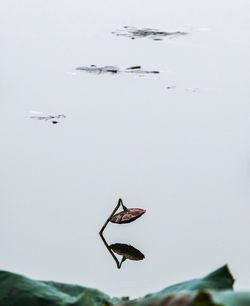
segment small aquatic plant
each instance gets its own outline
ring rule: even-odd
[[[122,199],[119,199],[117,205],[113,211],[104,224],[101,230],[100,229],[100,233],[101,235],[109,222],[120,224],[129,223],[134,221],[143,215],[146,211],[146,210],[139,208],[128,208],[123,204]],[[119,212],[120,213],[115,214],[117,210],[118,210],[120,206],[123,208],[123,211]]]

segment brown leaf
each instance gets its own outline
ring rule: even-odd
[[[146,212],[146,210],[138,208],[131,208],[116,214],[111,218],[110,222],[115,223],[121,224],[124,223],[129,223],[135,220],[141,216]]]

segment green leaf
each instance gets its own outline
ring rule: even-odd
[[[110,306],[114,305],[125,306],[181,306],[250,306],[250,292],[233,292],[232,288],[234,280],[227,266],[224,266],[217,270],[200,279],[195,279],[174,285],[152,294],[149,294],[144,297],[129,301],[128,298],[112,298],[100,291],[95,289],[74,285],[45,281],[36,281],[14,273],[4,271],[0,271],[0,305],[3,306]]]
[[[234,280],[230,271],[227,265],[225,265],[204,277],[199,279],[195,279],[176,284],[169,287],[167,287],[160,291],[159,292],[147,295],[146,297],[150,298],[159,295],[163,295],[187,290],[189,291],[205,289],[218,290],[229,289],[233,289],[233,286]]]
[[[249,306],[250,304],[250,292],[236,292],[229,290],[226,291],[214,292],[211,293],[214,301],[218,303],[220,303],[225,306]]]
[[[204,277],[199,279],[195,279],[187,281],[173,285],[155,293],[149,294],[144,297],[144,298],[133,300],[124,304],[130,306],[134,305],[138,306],[155,305],[161,305],[161,303],[168,306],[168,300],[173,300],[172,303],[176,298],[176,301],[184,299],[183,303],[189,303],[193,300],[194,305],[210,305],[218,305],[213,303],[209,294],[205,294],[206,301],[202,303],[195,299],[201,298],[203,293],[206,289],[209,290],[215,290],[232,289],[233,287],[234,280],[231,274],[227,265],[222,267]],[[180,292],[182,294],[175,294]]]
[[[109,296],[98,290],[75,285],[52,282],[48,282],[32,280],[23,276],[9,272],[4,271],[0,271],[0,305],[7,306],[43,306],[47,305],[60,306],[107,306],[116,304],[123,299],[111,298]]]

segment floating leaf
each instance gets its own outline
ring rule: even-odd
[[[115,223],[121,224],[125,223],[129,223],[137,219],[143,215],[146,211],[146,210],[138,208],[129,208],[131,209],[126,209],[126,210],[116,214],[111,217],[110,222]]]

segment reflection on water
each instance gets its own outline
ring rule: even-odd
[[[41,121],[48,121],[52,123],[52,124],[56,124],[60,122],[59,121],[58,119],[66,118],[67,117],[63,114],[53,115],[42,115],[42,112],[30,112],[33,114],[28,117],[31,119],[35,119]]]
[[[104,244],[111,255],[115,261],[118,269],[120,269],[122,265],[123,262],[127,259],[135,261],[139,261],[144,259],[145,258],[144,254],[134,247],[133,246],[121,243],[116,243],[108,245],[108,244],[103,235],[100,232],[100,237],[101,237]],[[116,255],[117,254],[123,257],[121,259],[120,262]]]
[[[140,251],[133,246],[121,243],[117,243],[109,245],[103,235],[105,229],[109,222],[120,224],[129,223],[134,221],[140,217],[146,212],[144,209],[136,208],[128,208],[123,204],[122,199],[118,199],[118,203],[113,211],[104,224],[100,232],[99,233],[102,240],[107,249],[115,261],[118,269],[120,269],[123,262],[127,259],[137,261],[143,260],[146,257]],[[121,207],[124,210],[116,214],[116,211]],[[120,262],[115,253],[122,256],[122,260],[121,258]]]
[[[131,73],[135,74],[140,75],[157,74],[161,72],[154,70],[145,70],[140,66],[133,66],[125,68],[123,68],[123,69],[117,66],[103,66],[89,65],[91,66],[87,66],[77,67],[76,70],[79,70],[84,71],[89,73],[100,74],[108,74],[127,73]]]
[[[139,250],[134,247],[130,245],[120,243],[116,243],[109,246],[111,249],[112,250],[119,255],[121,255],[127,259],[133,260],[137,261],[142,260],[145,258],[144,254],[142,254]]]
[[[122,36],[127,37],[132,39],[139,38],[144,38],[146,37],[155,40],[163,40],[164,37],[173,38],[180,36],[186,35],[189,33],[181,31],[170,32],[162,31],[155,29],[148,28],[144,28],[138,29],[140,28],[124,26],[123,29],[112,32],[112,34],[114,34],[117,36]]]

